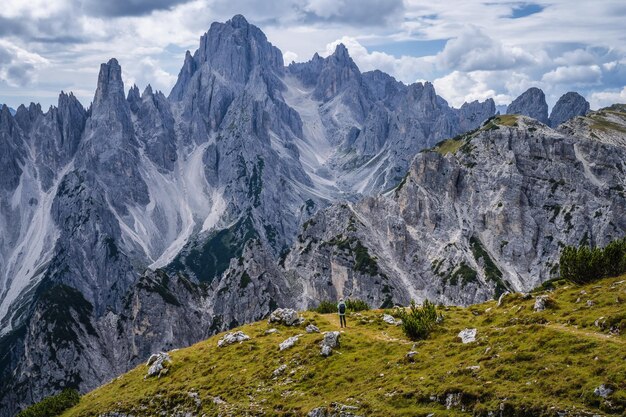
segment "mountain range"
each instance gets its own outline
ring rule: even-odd
[[[61,92],[57,106],[44,113],[39,105],[20,106],[13,116],[5,105],[0,112],[0,301],[0,416],[5,416],[66,386],[88,391],[144,360],[153,352],[188,345],[220,331],[263,318],[277,307],[306,308],[340,296],[361,298],[375,307],[425,300],[462,305],[484,301],[508,291],[525,291],[557,274],[559,249],[565,244],[603,244],[625,234],[626,110],[618,106],[591,113],[586,99],[575,93],[564,94],[549,115],[542,90],[531,88],[507,107],[507,115],[497,115],[494,100],[466,103],[458,109],[450,107],[429,82],[406,85],[381,71],[361,72],[342,44],[325,59],[316,54],[309,62],[284,65],[281,51],[270,43],[261,30],[238,15],[225,23],[213,23],[194,53],[187,52],[177,82],[167,97],[149,86],[141,93],[135,85],[126,91],[117,59],[101,65],[93,104],[85,109],[72,93]]]

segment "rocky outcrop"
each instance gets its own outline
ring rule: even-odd
[[[535,87],[531,87],[514,100],[507,108],[506,113],[509,114],[515,114],[524,115],[535,119],[545,124],[549,124],[548,111],[548,106],[546,102],[544,92],[540,89]]]
[[[463,344],[471,343],[476,341],[477,329],[473,328],[471,329],[467,328],[459,332],[458,336]]]
[[[583,131],[559,133],[532,119],[521,116],[503,123],[495,119],[473,134],[445,143],[453,148],[450,154],[440,148],[419,154],[413,162],[406,179],[392,192],[352,204],[337,204],[318,213],[307,222],[285,261],[285,270],[299,273],[306,285],[302,303],[311,303],[316,299],[337,299],[340,295],[362,299],[374,306],[391,306],[395,303],[406,305],[412,299],[420,301],[426,298],[445,303],[468,304],[496,297],[506,291],[527,291],[558,273],[559,249],[564,245],[588,244],[602,246],[626,234],[626,225],[622,215],[626,202],[621,172],[625,168],[626,148],[602,140]]]
[[[590,105],[584,97],[575,92],[568,92],[559,98],[559,99],[551,111],[549,120],[550,126],[555,127],[577,116],[584,116],[590,111]]]
[[[250,339],[250,337],[239,330],[238,332],[228,333],[222,338],[218,341],[218,347],[223,347],[231,344],[238,343],[245,341]]]

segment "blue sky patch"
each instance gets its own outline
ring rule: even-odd
[[[447,39],[439,39],[437,40],[411,40],[389,43],[373,45],[365,45],[370,52],[376,51],[386,53],[395,57],[408,56],[418,57],[435,55],[444,49]]]
[[[515,19],[526,17],[534,14],[539,13],[545,9],[545,7],[538,4],[528,3],[523,3],[513,8],[510,18]]]

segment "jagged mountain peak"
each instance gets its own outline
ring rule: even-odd
[[[116,100],[125,99],[124,88],[122,77],[122,72],[121,67],[116,58],[112,58],[106,63],[102,63],[100,69],[96,91],[93,104],[93,109],[94,111],[108,99]]]
[[[549,124],[548,111],[548,105],[547,105],[544,92],[540,89],[536,87],[531,87],[514,100],[507,108],[507,114],[519,114],[531,117],[545,124]]]
[[[182,100],[195,74],[202,69],[208,77],[217,76],[231,84],[230,87],[240,86],[244,85],[250,80],[253,73],[261,73],[267,84],[271,85],[271,90],[279,84],[275,79],[275,74],[283,74],[284,64],[282,52],[268,41],[264,33],[257,27],[251,24],[241,15],[237,15],[225,23],[215,22],[211,25],[209,31],[200,37],[199,47],[192,56],[187,50],[183,66],[179,74],[178,79],[169,96],[171,100],[176,101]]]
[[[581,95],[576,92],[568,92],[561,96],[553,108],[550,117],[550,126],[555,127],[577,116],[584,116],[589,112],[590,108],[589,102]]]
[[[227,20],[227,24],[230,24],[232,27],[237,28],[246,28],[250,25],[249,24],[247,20],[244,16],[240,14],[235,14],[228,22]]]
[[[246,82],[252,67],[259,66],[281,72],[284,65],[281,51],[270,43],[263,32],[257,27],[251,24],[241,15],[237,15],[225,23],[214,22],[208,32],[201,37],[199,49],[194,56],[197,64],[207,64],[226,78],[241,82]]]

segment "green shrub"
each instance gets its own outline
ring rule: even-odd
[[[593,248],[586,246],[577,247],[571,246],[567,246],[562,250],[559,262],[560,272],[561,278],[580,284],[588,283],[605,277],[616,276],[626,272],[626,238],[610,242],[605,248]]]
[[[413,340],[419,340],[426,339],[434,327],[443,320],[443,316],[437,312],[436,306],[427,300],[426,299],[421,307],[416,305],[414,301],[412,301],[408,309],[397,309],[395,314],[402,319],[402,329],[406,336]]]
[[[38,403],[34,404],[17,414],[17,417],[52,417],[60,415],[65,410],[79,403],[80,397],[79,393],[75,390],[71,389],[66,389],[54,396],[47,397]]]
[[[320,314],[337,313],[338,311],[337,302],[332,301],[328,300],[322,300],[318,306],[312,310]],[[356,312],[361,311],[370,310],[370,306],[362,300],[358,299],[347,299],[345,302],[347,311]]]
[[[365,311],[370,310],[370,306],[364,301],[359,299],[349,299],[345,301],[347,310],[354,312]]]
[[[314,311],[320,314],[336,313],[338,311],[337,307],[337,303],[328,300],[324,300],[320,302],[320,304],[312,311]]]

